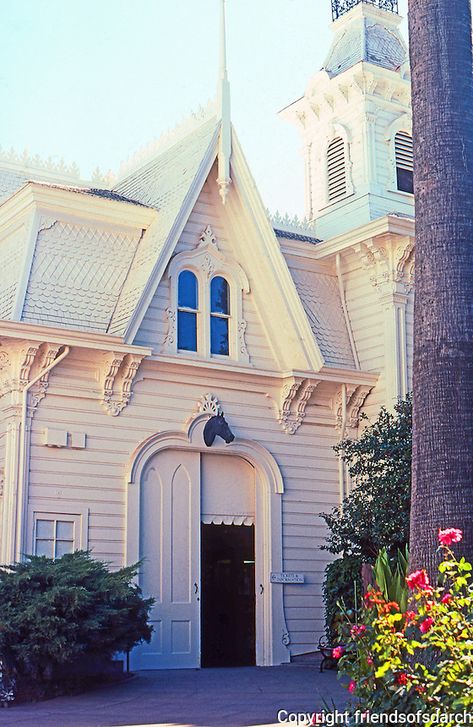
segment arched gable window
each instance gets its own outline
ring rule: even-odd
[[[397,131],[394,141],[395,151],[396,174],[397,190],[405,192],[414,193],[413,182],[413,147],[412,136],[408,133],[404,131]]]
[[[329,202],[337,200],[347,195],[347,171],[346,166],[345,143],[344,139],[340,135],[331,141],[327,149],[327,174],[328,196]]]
[[[179,274],[178,283],[178,301],[177,324],[177,346],[179,350],[193,351],[197,351],[197,326],[198,304],[198,282],[195,274],[189,270],[184,270]]]
[[[217,276],[212,279],[210,287],[210,332],[211,354],[229,356],[229,332],[230,310],[230,289],[227,280],[221,276]]]

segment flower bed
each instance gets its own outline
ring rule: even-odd
[[[342,676],[350,678],[348,688],[355,701],[354,708],[379,713],[391,713],[397,711],[407,714],[427,715],[423,724],[434,724],[439,714],[460,714],[473,708],[473,588],[471,584],[471,565],[463,558],[458,560],[450,547],[462,539],[461,530],[451,528],[439,531],[439,548],[444,556],[439,568],[439,585],[432,585],[425,570],[420,570],[412,573],[405,579],[411,595],[407,609],[403,611],[397,602],[387,600],[380,591],[370,590],[365,596],[365,603],[355,623],[347,623],[347,648],[332,655],[339,657],[339,671]],[[441,724],[459,724],[452,719]]]

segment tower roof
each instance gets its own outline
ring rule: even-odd
[[[339,75],[351,67],[362,61],[368,62],[394,71],[398,70],[408,59],[407,48],[399,30],[400,19],[396,12],[386,10],[383,5],[356,0],[356,4],[351,5],[334,24],[335,36],[323,67],[331,77]]]

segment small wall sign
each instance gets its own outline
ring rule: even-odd
[[[272,572],[270,576],[270,582],[280,584],[303,584],[305,579],[303,573],[285,572]]]

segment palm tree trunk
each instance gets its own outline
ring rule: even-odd
[[[458,551],[471,556],[473,552],[473,90],[470,0],[409,0],[409,18],[415,160],[416,228],[416,292],[414,320],[413,486],[411,520],[411,568],[426,567],[431,573],[436,569],[437,528],[456,527],[463,529],[465,539]]]

